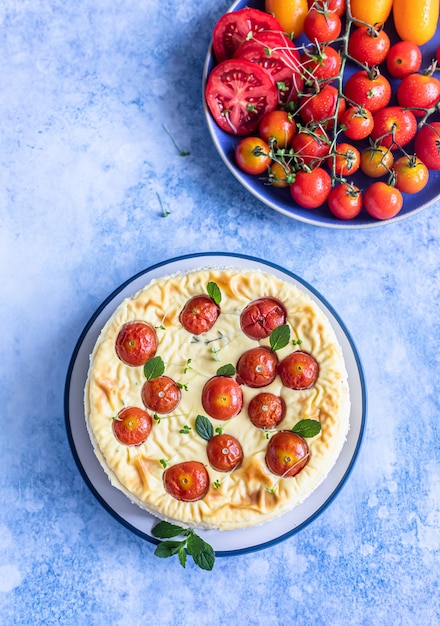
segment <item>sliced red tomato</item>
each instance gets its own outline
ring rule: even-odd
[[[232,58],[238,46],[248,38],[251,32],[253,36],[260,31],[266,30],[279,31],[284,31],[276,18],[271,14],[251,8],[245,8],[240,10],[226,13],[219,19],[214,28],[213,35],[213,51],[218,62]]]
[[[225,131],[231,134],[241,136],[250,134],[256,131],[263,116],[276,108],[278,102],[277,89],[269,73],[259,65],[246,60],[238,59],[224,60],[216,66],[209,75],[206,87],[206,98],[207,104],[217,124]]]
[[[271,76],[278,90],[279,102],[284,103],[298,99],[298,93],[302,91],[304,83],[299,54],[292,42],[284,33],[263,31],[258,33],[251,39],[242,43],[236,51],[233,57],[250,61],[263,67]]]

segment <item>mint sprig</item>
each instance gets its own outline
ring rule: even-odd
[[[187,553],[192,557],[195,564],[202,569],[211,571],[213,569],[215,560],[215,553],[211,545],[206,542],[192,529],[184,529],[174,524],[164,521],[160,521],[152,530],[153,536],[162,540],[155,549],[154,554],[160,558],[167,558],[177,554],[182,567],[186,567]],[[185,537],[181,541],[173,539],[180,536]]]
[[[215,304],[219,305],[221,301],[222,297],[220,289],[216,283],[211,281],[212,282],[208,282],[207,287],[207,292],[211,299],[213,300]]]
[[[321,424],[318,420],[312,419],[303,419],[298,422],[290,431],[301,436],[304,438],[310,438],[315,436],[320,433],[321,429]]]

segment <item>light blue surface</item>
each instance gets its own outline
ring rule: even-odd
[[[164,626],[251,624],[256,625],[440,625],[439,577],[440,543],[440,484],[439,437],[440,269],[438,203],[411,218],[380,228],[347,231],[319,228],[292,220],[260,204],[235,180],[217,154],[206,128],[201,99],[201,77],[212,26],[229,4],[119,0],[7,1],[0,6],[0,123],[1,143],[0,190],[0,263],[2,295],[0,398],[2,421],[0,437],[0,624],[136,625],[152,623]],[[148,266],[179,255],[220,250],[253,255],[284,266],[314,286],[334,307],[350,331],[360,353],[367,382],[369,411],[363,445],[354,469],[337,499],[302,532],[265,551],[218,559],[213,572],[202,572],[189,563],[185,571],[176,560],[160,560],[153,555],[153,546],[115,521],[88,490],[73,460],[64,428],[63,391],[69,360],[82,329],[101,302],[123,282]],[[190,155],[180,156],[162,125]],[[163,218],[159,198],[169,215]]]

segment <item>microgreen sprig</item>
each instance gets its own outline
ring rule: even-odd
[[[152,528],[152,534],[154,537],[162,540],[155,549],[154,554],[160,558],[167,558],[177,554],[181,565],[185,568],[187,561],[187,553],[191,556],[195,564],[202,569],[209,571],[213,569],[215,561],[215,552],[211,545],[206,542],[192,529],[185,529],[179,526],[166,521],[162,521]],[[178,537],[183,539],[177,540]]]

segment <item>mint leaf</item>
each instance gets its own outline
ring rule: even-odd
[[[185,569],[186,565],[186,561],[187,557],[185,547],[183,547],[179,550],[178,555],[179,561],[183,568],[184,567]]]
[[[212,570],[215,562],[215,553],[212,547],[196,534],[192,533],[188,536],[187,543],[187,548],[188,552],[192,557],[194,561],[201,569],[208,570]]]
[[[170,523],[166,521],[161,521],[153,527],[152,532],[153,536],[160,539],[164,539],[178,536],[185,532],[182,528],[174,524]]]
[[[303,419],[298,422],[290,431],[293,432],[305,438],[310,438],[315,436],[320,433],[321,429],[321,424],[318,420],[312,419]]]
[[[179,553],[181,549],[185,549],[186,540],[182,541],[164,541],[159,544],[155,549],[154,554],[160,558],[167,558],[174,555]]]
[[[151,380],[160,376],[165,372],[165,366],[163,361],[160,356],[156,356],[151,358],[145,363],[143,371],[146,379]]]
[[[227,364],[227,365],[222,366],[217,370],[216,374],[219,376],[231,376],[235,375],[236,371],[235,367],[231,364]]]
[[[208,282],[207,287],[207,292],[210,297],[217,305],[220,304],[222,297],[221,292],[218,286],[215,282]]]
[[[209,441],[214,435],[214,430],[212,425],[209,419],[202,415],[198,415],[195,422],[195,427],[197,432],[202,439]]]
[[[287,324],[283,324],[274,329],[271,333],[269,338],[270,344],[272,351],[276,351],[285,347],[289,343],[290,337],[290,329]]]

